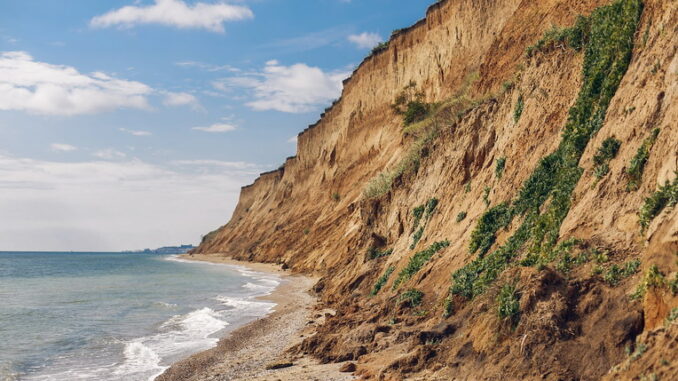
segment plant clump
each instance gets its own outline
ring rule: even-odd
[[[368,251],[367,255],[370,260],[372,260],[391,255],[393,252],[393,248],[381,251],[377,248],[375,247],[371,247]]]
[[[413,288],[408,290],[399,296],[398,301],[401,303],[407,303],[411,307],[417,307],[422,303],[424,293],[416,289]]]
[[[412,278],[412,276],[418,272],[436,253],[449,246],[449,241],[440,241],[434,243],[427,248],[414,254],[409,260],[407,265],[399,273],[393,284],[392,289],[395,290],[404,282]]]
[[[598,180],[605,176],[609,171],[609,162],[614,158],[615,158],[619,150],[621,143],[619,140],[614,137],[611,137],[604,140],[602,144],[598,149],[596,153],[593,158],[594,165],[594,175]]]
[[[642,231],[645,231],[654,218],[660,214],[666,207],[674,207],[678,202],[678,173],[676,173],[676,178],[671,182],[668,181],[649,197],[645,199],[645,201],[638,214],[639,218],[639,222]]]
[[[515,284],[506,284],[501,289],[497,298],[498,310],[498,315],[501,320],[509,322],[513,328],[516,326],[520,318],[520,294],[517,290]]]
[[[383,275],[379,277],[374,286],[370,294],[373,296],[377,295],[380,290],[381,290],[388,280],[393,272],[395,271],[395,267],[391,266],[385,271]]]
[[[643,141],[636,154],[631,161],[626,173],[628,177],[627,190],[630,191],[635,191],[640,187],[643,172],[649,158],[650,150],[656,141],[660,131],[658,128],[653,130],[650,136]]]

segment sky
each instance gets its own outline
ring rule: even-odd
[[[199,242],[202,235],[226,223],[236,205],[241,186],[251,183],[260,173],[278,167],[286,157],[296,154],[296,135],[319,118],[320,113],[341,95],[342,83],[376,44],[388,38],[393,30],[411,25],[422,17],[431,0],[49,0],[1,0],[0,5],[0,250],[89,251],[120,251]]]

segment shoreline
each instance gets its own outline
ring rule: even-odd
[[[155,381],[259,380],[351,380],[355,378],[349,373],[342,373],[338,371],[342,364],[319,364],[316,360],[305,357],[291,357],[285,353],[288,348],[301,342],[303,338],[312,335],[318,324],[324,323],[324,314],[329,311],[316,309],[317,299],[308,292],[317,279],[298,275],[292,275],[282,269],[277,265],[237,261],[224,256],[199,254],[192,255],[184,254],[178,258],[190,261],[198,261],[242,267],[254,271],[278,275],[281,279],[281,284],[270,294],[258,298],[276,303],[271,313],[226,333],[213,348],[200,352],[174,363],[155,379]]]

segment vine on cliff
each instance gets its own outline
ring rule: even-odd
[[[631,61],[634,38],[643,8],[642,0],[619,0],[609,5],[598,8],[587,18],[579,17],[575,26],[571,28],[549,32],[528,55],[559,42],[565,42],[575,50],[584,49],[583,79],[582,86],[575,104],[570,110],[559,147],[555,151],[541,160],[532,174],[525,182],[506,214],[502,213],[501,223],[486,224],[487,216],[482,217],[472,236],[474,242],[485,243],[471,246],[471,251],[494,242],[498,231],[509,225],[515,216],[524,216],[523,222],[505,244],[490,254],[482,255],[453,274],[452,293],[462,295],[469,299],[484,292],[526,245],[527,259],[522,263],[536,263],[555,246],[559,238],[559,229],[570,208],[572,193],[583,171],[578,165],[581,157],[591,137],[601,128],[609,105]],[[493,207],[486,214],[497,213]],[[544,207],[547,200],[551,201]]]

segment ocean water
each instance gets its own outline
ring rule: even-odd
[[[224,333],[270,312],[274,304],[257,298],[271,292],[281,281],[275,275],[259,273],[235,266],[207,264],[181,260],[175,256],[119,253],[20,253],[0,252],[0,381],[15,380],[152,380],[172,363],[193,353],[213,347]]]

